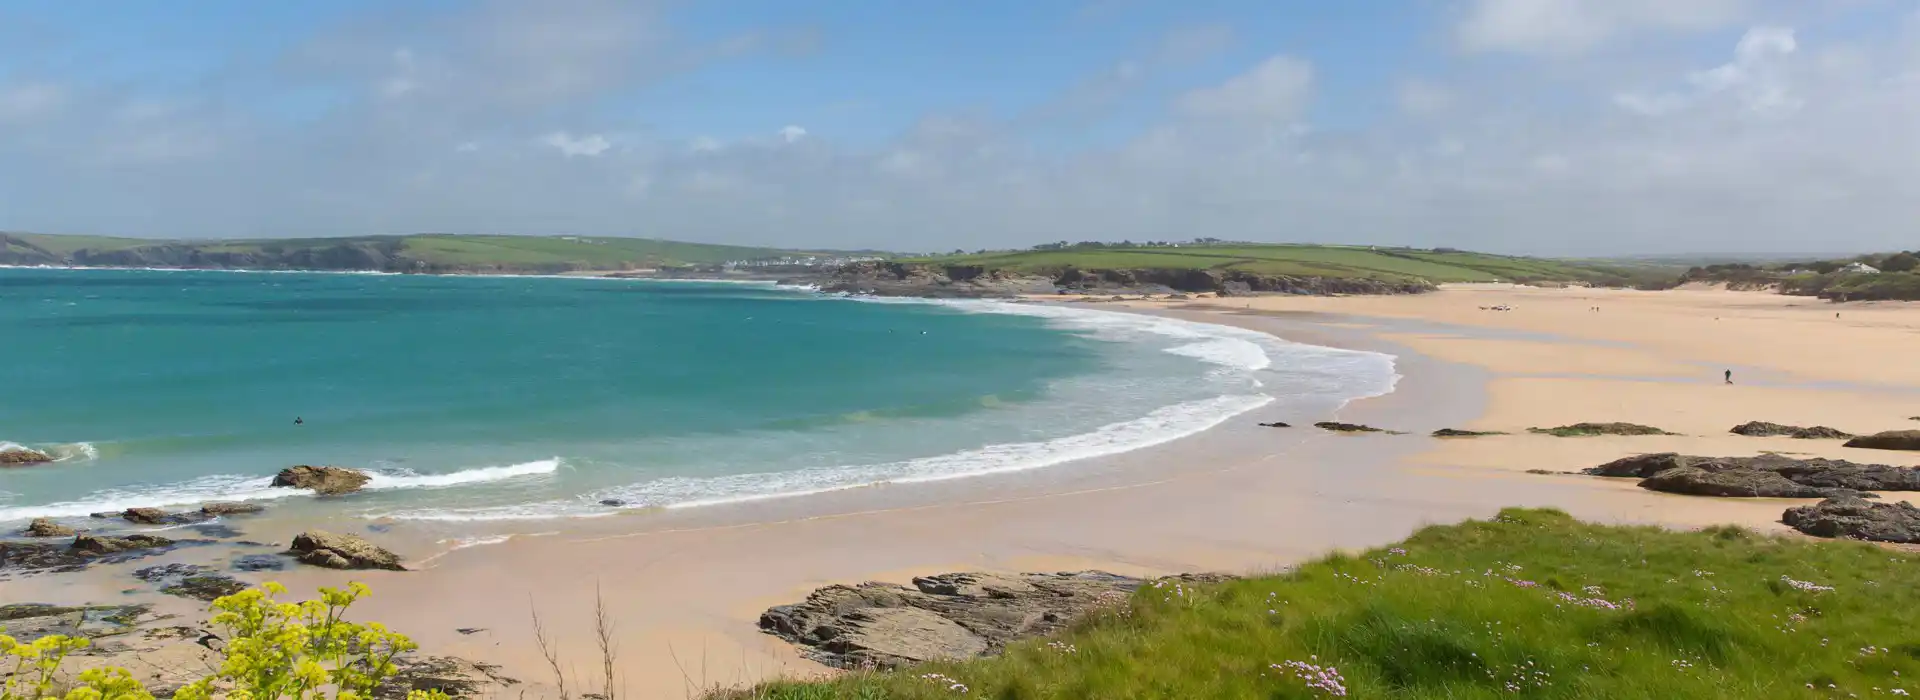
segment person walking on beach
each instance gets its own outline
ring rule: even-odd
[[[1732,384],[1731,377],[1731,370],[1725,370],[1724,374],[1725,384]]]

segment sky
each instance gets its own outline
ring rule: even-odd
[[[1920,239],[1920,0],[909,0],[442,0],[329,2],[0,0],[0,230],[172,238],[334,236],[431,232],[634,236],[753,245],[918,251],[1021,247],[1048,241],[1221,239],[1452,247],[1523,254],[1588,255],[1727,252],[1863,252],[1910,248]]]

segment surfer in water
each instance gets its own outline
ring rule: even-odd
[[[297,416],[294,422],[295,426],[299,426],[304,424],[303,418]]]

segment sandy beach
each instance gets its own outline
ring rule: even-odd
[[[510,542],[450,551],[406,551],[424,570],[354,574],[302,569],[273,575],[296,592],[357,578],[374,588],[358,614],[411,634],[429,651],[499,664],[537,697],[554,690],[534,641],[531,611],[537,608],[567,667],[592,676],[591,624],[597,595],[615,623],[622,686],[629,697],[686,697],[705,687],[828,672],[754,626],[765,607],[799,600],[816,586],[965,570],[1044,571],[1100,569],[1127,574],[1273,570],[1340,548],[1388,543],[1425,524],[1488,516],[1503,506],[1557,506],[1588,520],[1694,526],[1731,522],[1774,532],[1787,499],[1713,499],[1649,493],[1627,482],[1557,474],[1636,453],[1670,451],[1731,457],[1770,451],[1902,465],[1920,464],[1920,453],[1848,449],[1838,441],[1737,437],[1727,428],[1751,420],[1831,426],[1855,433],[1920,427],[1920,363],[1900,361],[1920,349],[1920,304],[1832,305],[1802,298],[1708,290],[1656,292],[1471,286],[1406,297],[1272,297],[1102,303],[1099,308],[1161,314],[1266,331],[1294,341],[1395,354],[1402,379],[1393,394],[1351,403],[1336,416],[1285,415],[1259,409],[1194,437],[1120,455],[1021,473],[584,521],[530,524]],[[1681,433],[1673,436],[1566,438],[1526,434],[1526,428],[1585,421],[1631,421]],[[0,585],[9,598],[112,596],[108,587],[66,586],[56,594],[18,581]],[[1403,431],[1405,435],[1337,436],[1309,425],[1333,418]],[[1425,433],[1443,427],[1506,431],[1514,435],[1440,440]],[[1290,430],[1258,427],[1269,420],[1293,423]]]

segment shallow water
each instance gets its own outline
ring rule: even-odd
[[[1388,390],[1394,379],[1391,357],[1294,344],[1236,328],[1080,308],[977,301],[927,302],[850,300],[772,286],[574,278],[454,277],[280,273],[2,269],[0,278],[0,439],[50,451],[63,459],[52,465],[0,472],[0,521],[219,500],[313,501],[303,493],[268,487],[268,475],[291,464],[339,464],[374,472],[367,494],[323,504],[330,514],[448,522],[594,517],[632,508],[685,507],[803,494],[880,482],[925,481],[1052,466],[1175,440],[1262,405],[1326,406]]]

